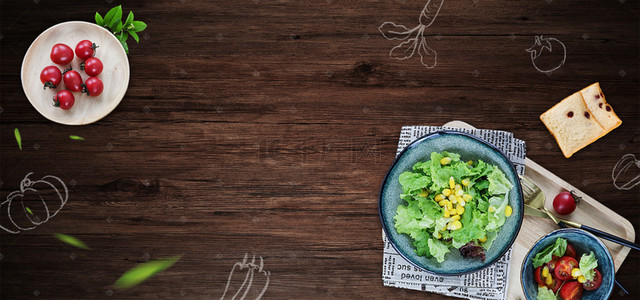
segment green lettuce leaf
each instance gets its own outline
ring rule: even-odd
[[[422,188],[426,188],[432,181],[428,177],[424,175],[411,172],[403,172],[399,177],[399,181],[403,188],[403,193],[408,194],[412,194],[421,191]]]
[[[444,256],[449,252],[448,245],[445,244],[439,240],[432,238],[428,240],[429,251],[433,257],[435,257],[438,262],[441,263],[444,261]]]
[[[584,277],[588,280],[593,280],[593,279],[595,275],[595,269],[598,265],[597,259],[593,251],[591,251],[589,255],[585,254],[582,255],[579,262],[579,268]]]
[[[544,249],[535,255],[532,261],[535,268],[551,261],[553,256],[561,257],[565,254],[567,245],[567,240],[563,238],[558,238],[554,244],[548,246]]]
[[[508,190],[507,194],[499,196],[494,196],[489,199],[489,207],[494,207],[496,211],[488,212],[488,223],[485,229],[488,231],[495,231],[499,229],[504,223],[506,219],[505,213],[505,209],[507,205],[508,199]]]
[[[506,178],[504,173],[498,168],[494,168],[492,172],[487,176],[489,183],[489,192],[491,195],[506,194],[513,186],[510,181]]]
[[[429,251],[429,247],[428,242],[430,238],[430,234],[425,230],[421,230],[417,235],[413,236],[414,240],[413,245],[416,249],[415,251],[417,255],[428,257],[432,257],[431,253]]]
[[[453,239],[452,243],[457,249],[469,242],[478,240],[486,235],[486,231],[484,229],[487,223],[486,215],[476,210],[476,205],[474,202],[470,202],[465,206],[465,211],[460,221],[463,225],[461,229],[453,231],[450,235]]]
[[[541,287],[538,287],[538,293],[536,299],[537,300],[557,300],[557,298],[555,294],[549,289],[545,286]]]

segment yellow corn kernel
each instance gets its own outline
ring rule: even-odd
[[[462,215],[463,214],[465,210],[464,206],[461,206],[459,203],[456,207],[456,211],[458,215]]]
[[[444,215],[442,215],[446,218],[450,217],[450,211],[446,209],[444,211]]]
[[[464,195],[464,191],[462,190],[457,190],[455,193],[456,196],[460,197]]]
[[[541,273],[544,278],[548,277],[549,275],[549,270],[547,266],[544,266]]]
[[[453,195],[450,195],[448,199],[450,200],[448,201],[455,202],[457,201],[457,197],[456,196],[452,194]]]
[[[553,283],[553,278],[552,276],[548,276],[547,278],[546,276],[545,283],[547,286],[551,286]]]
[[[451,194],[452,193],[450,189],[445,189],[442,191],[442,195],[446,197],[449,197]]]
[[[449,226],[451,227],[450,230],[457,230],[463,227],[462,226],[462,225],[460,221],[459,220],[455,220],[457,221],[450,222],[448,228]]]
[[[467,161],[467,164],[470,166],[474,165],[473,164],[473,162],[474,161],[471,160]]]
[[[483,243],[487,241],[487,237],[485,236],[477,240],[480,242],[484,242]]]
[[[458,197],[454,197],[456,198],[449,202],[453,202],[451,203],[456,204],[458,201]]]
[[[445,200],[445,196],[443,194],[440,194],[436,195],[434,199],[435,199],[436,202],[441,202],[439,201]]]
[[[460,198],[458,200],[458,204],[464,207],[466,205],[466,201],[464,199]]]
[[[460,220],[460,216],[459,215],[455,215],[451,217],[451,221],[456,221]]]
[[[453,204],[450,202],[449,201],[446,205],[446,207],[448,210],[452,210],[453,208]]]
[[[442,200],[437,203],[441,206],[445,206],[447,202],[447,200]]]
[[[468,202],[468,201],[472,200],[472,196],[468,194],[465,194],[462,196],[464,200]]]
[[[439,232],[437,232],[436,238],[439,239],[443,238],[442,237],[441,233]]]
[[[496,208],[492,206],[489,206],[488,211],[491,212],[495,212],[496,210]]]
[[[449,157],[445,157],[440,160],[441,165],[447,165],[451,163],[452,159]]]
[[[453,216],[457,215],[457,210],[456,209],[452,209],[451,211],[450,209],[450,215]]]
[[[467,186],[469,185],[470,181],[470,179],[468,178],[466,178],[461,181],[462,185],[466,187]]]
[[[582,275],[580,275],[577,279],[578,282],[580,283],[584,283],[586,282],[586,278]]]
[[[572,268],[571,275],[574,279],[582,275],[583,275],[579,268],[574,268],[573,270]]]
[[[505,215],[506,217],[510,217],[512,213],[512,207],[508,205],[505,208]]]
[[[456,192],[462,189],[462,186],[459,184],[455,184],[454,189]]]
[[[454,189],[455,187],[455,181],[453,176],[451,176],[449,180],[449,185],[451,189]]]

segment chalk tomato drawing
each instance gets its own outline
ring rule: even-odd
[[[230,299],[236,299],[241,292],[242,294],[239,299],[245,299],[250,292],[252,293],[251,299],[261,299],[268,287],[269,283],[270,271],[263,270],[263,260],[260,256],[260,263],[258,266],[255,262],[255,254],[250,262],[248,262],[248,256],[246,253],[243,260],[244,261],[235,263],[229,275],[225,289],[221,299],[225,299],[225,295],[229,292],[233,276],[236,271],[240,272],[246,269],[244,280],[235,293]],[[254,274],[263,274],[265,282],[262,289],[252,290],[252,286],[254,282]]]
[[[0,228],[12,234],[17,234],[23,231],[32,229],[46,222],[58,213],[66,203],[68,199],[68,189],[62,180],[56,176],[48,175],[34,181],[28,178],[33,172],[27,174],[20,184],[20,189],[12,192],[7,197],[5,201],[0,204],[0,213],[3,218],[6,210],[6,217],[15,228],[10,228],[0,225]],[[42,219],[37,216],[33,217],[33,212],[25,205],[24,201],[25,197],[32,197],[40,200],[45,215]],[[20,222],[11,215],[12,207],[16,201],[20,201],[20,204],[25,215],[32,225],[17,224]],[[59,187],[62,187],[62,193]]]
[[[528,49],[525,50],[530,53],[532,63],[538,72],[547,73],[554,71],[563,66],[566,60],[566,47],[561,41],[555,38],[545,38],[541,35],[539,36],[535,36],[534,44]]]
[[[617,163],[614,167],[612,171],[612,175],[613,183],[615,187],[621,190],[629,190],[640,184],[640,161],[636,159],[634,154],[629,153],[622,156],[622,157]]]

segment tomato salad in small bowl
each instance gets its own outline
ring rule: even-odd
[[[612,257],[604,244],[597,238],[591,234],[581,229],[560,229],[547,234],[535,243],[524,259],[521,272],[521,282],[526,299],[547,300],[575,300],[606,299],[611,293],[614,283],[615,269]]]

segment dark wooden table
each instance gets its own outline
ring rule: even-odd
[[[384,287],[381,280],[382,251],[381,228],[377,208],[378,188],[395,154],[401,125],[440,125],[457,118],[480,128],[508,130],[527,142],[527,156],[631,221],[636,229],[640,227],[639,187],[626,191],[615,189],[611,176],[612,168],[625,153],[640,154],[639,6],[637,1],[447,1],[433,24],[424,30],[425,39],[438,56],[435,68],[422,66],[418,52],[406,60],[391,59],[388,52],[402,41],[385,39],[377,28],[387,20],[413,28],[426,1],[400,0],[376,1],[279,1],[257,0],[227,1],[184,0],[176,1],[126,1],[123,9],[148,24],[139,44],[129,41],[131,80],[123,102],[105,118],[88,126],[65,126],[49,122],[30,105],[21,89],[20,72],[22,59],[31,42],[46,28],[61,22],[75,20],[93,21],[93,14],[119,4],[115,1],[3,1],[0,6],[1,82],[1,199],[17,189],[27,172],[33,180],[49,174],[60,177],[69,187],[69,200],[59,214],[38,228],[15,235],[0,233],[1,298],[93,299],[104,298],[219,298],[223,294],[231,269],[246,255],[263,259],[264,270],[272,272],[264,299],[338,298],[446,298],[435,294]],[[566,96],[598,80],[624,124],[567,160],[539,119],[540,114]],[[547,75],[536,70],[526,49],[532,46],[536,35],[557,38],[567,47],[566,63]],[[141,262],[176,255],[183,256],[172,268],[129,290],[117,290],[111,286],[122,273]],[[632,293],[627,299],[640,297],[640,254],[631,252],[616,276]],[[72,235],[87,243],[94,250],[86,251],[61,243],[51,235],[57,232]],[[19,149],[14,138],[14,127],[21,131],[23,150]],[[559,46],[546,59],[562,60]],[[84,141],[69,140],[68,134],[82,136]]]

